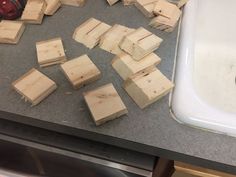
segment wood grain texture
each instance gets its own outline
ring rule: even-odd
[[[37,70],[33,68],[28,72],[19,78],[19,79],[12,83],[13,88],[26,100],[24,101],[29,101],[33,106],[38,104],[44,99],[48,96],[57,88],[56,83],[43,74]]]
[[[63,45],[61,38],[55,38],[49,40],[38,42],[36,44],[37,56],[39,65],[42,67],[50,66],[52,65],[64,63],[66,61],[66,57]]]
[[[91,49],[95,47],[99,43],[100,39],[104,33],[105,34],[111,27],[111,26],[98,20],[94,18],[90,18],[90,19],[86,21],[78,27],[76,29],[73,35],[73,39],[78,42],[83,44],[87,47]]]
[[[67,78],[75,89],[81,88],[81,87],[86,85],[97,80],[101,77],[101,73],[94,63],[91,60],[87,55],[84,55],[69,61],[61,65],[62,70]]]
[[[154,67],[151,69],[149,68],[134,75],[125,81],[124,85],[124,89],[126,90],[129,95],[141,109],[142,109],[155,102],[164,96],[169,93],[174,86],[172,82],[167,79],[159,70]]]
[[[235,175],[233,175],[217,171],[200,167],[195,166],[188,164],[176,161],[175,161],[174,165],[176,172],[180,172],[188,175],[193,175],[195,177],[235,177]]]
[[[111,28],[102,36],[99,44],[100,48],[104,50],[113,54],[117,55],[121,53],[122,53],[122,51],[119,46],[119,44],[122,40],[124,36],[134,31],[135,30],[121,25],[116,24]]]
[[[126,106],[124,104],[121,99],[116,90],[112,84],[108,84],[98,88],[95,90],[84,93],[84,97],[92,116],[96,124],[96,125],[100,125],[110,120],[112,120],[121,116],[128,113]]]
[[[153,11],[155,6],[155,3],[159,0],[137,0],[135,1],[135,5],[146,17],[150,18],[155,16]]]
[[[0,23],[0,43],[15,44],[17,44],[23,33],[25,29],[25,27],[24,23],[20,21],[16,21],[2,20]]]
[[[52,15],[60,8],[61,4],[60,0],[46,0],[47,5],[44,13],[46,15]]]
[[[68,5],[77,7],[81,7],[85,5],[86,1],[87,0],[60,0],[63,5]]]
[[[130,54],[134,59],[138,61],[142,59],[149,54],[158,49],[163,40],[159,37],[147,30],[141,27],[139,28],[133,32],[132,32],[125,36],[119,45],[121,49]]]
[[[124,80],[128,79],[131,76],[135,74],[148,68],[151,68],[159,64],[161,61],[160,56],[159,58],[156,54],[152,53],[148,55],[143,59],[139,61],[135,61],[129,54],[123,53],[121,54],[116,56],[111,62],[113,67],[116,71],[122,78]]]
[[[28,0],[24,10],[21,17],[21,20],[25,21],[26,23],[37,24],[41,24],[44,16],[44,13],[46,8],[46,4],[45,0]]]

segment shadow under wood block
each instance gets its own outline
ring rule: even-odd
[[[52,15],[60,8],[61,4],[60,0],[46,0],[47,5],[44,13],[46,15]]]
[[[124,84],[124,88],[132,99],[133,99],[138,106],[142,109],[155,102],[164,96],[169,93],[174,86],[174,84],[165,77],[159,70],[154,67],[152,69],[148,68],[147,70],[143,71],[140,72],[127,79]]]
[[[155,16],[153,12],[155,5],[155,3],[159,0],[136,0],[135,5],[145,16],[150,18]]]
[[[131,55],[134,59],[138,61],[142,59],[149,54],[158,49],[163,40],[154,34],[150,32],[142,27],[141,27],[136,30],[132,32],[125,36],[119,45],[121,48],[123,50]]]
[[[95,47],[99,43],[100,39],[104,33],[106,33],[111,27],[111,26],[96,19],[92,18],[91,18],[85,22],[78,27],[76,29],[73,35],[73,39],[78,42],[83,44],[87,47],[91,49]]]
[[[24,101],[28,101],[33,104],[31,105],[33,106],[38,104],[44,99],[52,93],[57,87],[56,83],[43,74],[34,68],[32,69],[17,80],[16,81],[12,83],[13,88],[26,100]]]
[[[36,44],[37,56],[40,67],[44,67],[52,65],[64,63],[66,61],[66,57],[63,45],[61,38],[56,38],[48,40],[37,42]]]
[[[93,63],[87,55],[83,55],[83,56],[76,58],[65,63],[61,65],[62,70],[67,78],[73,86],[76,90],[77,89],[88,84],[97,80],[101,77],[101,73],[94,63]]]
[[[119,44],[122,40],[124,36],[134,31],[135,30],[121,25],[116,24],[111,28],[102,36],[99,44],[100,48],[106,51],[116,55],[121,53],[122,51],[119,46]]]
[[[63,5],[68,5],[72,6],[81,7],[85,5],[86,1],[87,0],[60,0]]]
[[[23,22],[17,21],[2,20],[0,23],[0,43],[15,44],[17,44],[23,33],[25,29],[25,26]]]
[[[110,120],[112,120],[121,116],[128,113],[126,106],[125,106],[116,90],[112,84],[108,84],[91,91],[84,93],[84,97],[96,125],[100,125]]]
[[[122,78],[124,80],[128,79],[130,77],[136,73],[144,70],[148,68],[152,68],[157,65],[161,62],[161,59],[154,53],[152,53],[143,58],[143,59],[139,61],[135,61],[129,54],[123,53],[114,58],[112,61],[112,65],[113,67],[116,71]]]
[[[45,0],[28,0],[22,15],[21,18],[21,20],[25,21],[26,23],[35,24],[41,24],[44,16],[44,14],[46,7],[47,4],[46,4]]]

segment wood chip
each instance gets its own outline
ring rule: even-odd
[[[23,22],[17,21],[2,20],[0,23],[0,43],[15,44],[17,44],[23,33],[25,29],[25,26]]]
[[[91,18],[78,27],[76,29],[73,35],[73,39],[80,43],[84,44],[87,47],[91,49],[95,47],[99,43],[100,39],[104,33],[105,34],[111,27],[111,26],[96,19],[92,18]]]
[[[155,102],[164,96],[169,93],[174,86],[172,82],[167,79],[158,69],[154,68],[150,69],[148,69],[145,71],[140,72],[134,75],[130,78],[126,80],[124,84],[124,88],[132,99],[133,99],[138,106],[142,109]]]
[[[154,34],[145,29],[141,27],[133,32],[132,32],[125,36],[119,45],[121,49],[130,54],[134,59],[138,61],[142,59],[149,54],[156,50],[160,45],[163,40]]]
[[[120,54],[122,51],[119,46],[119,44],[125,35],[126,35],[134,31],[135,30],[121,25],[117,25],[117,24],[110,29],[102,36],[99,44],[100,48],[113,54]]]
[[[85,5],[86,1],[87,0],[60,0],[63,5],[68,5],[77,7],[81,7]]]
[[[47,5],[45,10],[44,14],[48,15],[52,15],[60,8],[61,4],[60,0],[46,0]]]
[[[61,38],[56,38],[48,40],[39,42],[38,43],[37,41],[36,46],[38,61],[40,67],[44,67],[52,65],[64,63],[66,60],[66,56],[64,51],[63,44]]]
[[[44,13],[46,8],[46,4],[45,0],[28,0],[22,15],[20,19],[28,23],[35,24],[41,24],[43,19]]]
[[[87,55],[83,55],[83,56],[76,58],[65,63],[61,65],[62,70],[67,78],[75,89],[77,89],[88,84],[93,82],[97,80],[101,77],[101,73],[94,63],[91,60]]]
[[[107,84],[107,85],[100,87],[95,90],[84,93],[84,97],[92,116],[96,124],[96,125],[100,125],[110,120],[112,120],[121,116],[128,113],[126,106],[124,104],[121,99],[116,90],[112,84]]]
[[[150,18],[155,16],[153,12],[155,5],[158,0],[136,0],[135,5],[145,16]]]
[[[31,69],[30,71],[25,74],[17,80],[16,81],[12,83],[13,87],[25,100],[30,102],[33,106],[38,104],[44,99],[52,93],[57,87],[56,83],[43,74],[37,70],[35,69]]]
[[[135,4],[135,0],[123,0],[123,4],[126,6]]]
[[[161,60],[156,54],[152,53],[148,55],[143,59],[139,61],[135,61],[131,56],[125,53],[122,53],[114,58],[112,61],[112,65],[113,67],[116,71],[122,78],[124,80],[128,79],[128,77],[130,77],[138,72],[142,71],[148,68],[152,68],[157,65],[161,62]]]
[[[107,0],[107,1],[109,4],[111,6],[118,2],[120,0]]]

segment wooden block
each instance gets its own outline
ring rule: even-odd
[[[84,93],[84,97],[92,116],[96,124],[96,125],[100,125],[110,120],[112,120],[121,116],[128,113],[126,106],[124,104],[121,99],[116,90],[112,84],[107,84],[107,85],[100,87],[95,90]]]
[[[119,46],[119,44],[125,35],[126,35],[134,31],[135,30],[121,25],[115,25],[110,29],[101,37],[100,44],[99,43],[100,48],[113,54],[120,54],[122,51]]]
[[[135,0],[123,0],[123,3],[126,7],[127,5],[131,5],[135,4]]]
[[[82,56],[66,62],[67,63],[62,64],[61,67],[65,75],[75,89],[77,89],[88,84],[97,80],[101,77],[101,73],[94,63],[93,63],[87,55],[84,55]]]
[[[152,27],[163,31],[169,32],[172,32],[174,30],[178,23],[179,18],[168,18],[160,15],[152,19],[150,23],[148,24]],[[180,17],[182,12],[180,10],[180,14],[176,15],[179,17]]]
[[[136,0],[135,5],[145,16],[150,18],[155,16],[153,12],[155,5],[158,0]]]
[[[76,29],[73,35],[73,39],[83,44],[87,47],[91,49],[95,47],[99,42],[102,35],[106,33],[111,27],[111,26],[96,19],[92,18],[91,18],[78,27]]]
[[[154,67],[152,69],[148,68],[147,70],[143,71],[140,72],[134,75],[125,81],[124,86],[124,88],[130,96],[136,103],[141,109],[142,109],[155,102],[162,97],[169,93],[173,87],[174,86],[171,81],[168,80],[159,70]]]
[[[2,20],[0,23],[0,43],[15,44],[17,44],[23,33],[25,29],[25,26],[23,22],[17,21]]]
[[[189,0],[179,0],[178,5],[177,3],[178,8],[182,8],[185,4],[186,5]]]
[[[120,0],[107,0],[107,1],[109,4],[111,6],[118,2]]]
[[[63,44],[61,38],[55,38],[49,40],[38,42],[37,41],[36,46],[38,61],[39,65],[42,67],[50,66],[51,65],[64,63],[66,60],[66,56],[64,51]]]
[[[25,74],[17,80],[16,81],[12,83],[13,87],[25,100],[25,101],[29,101],[33,106],[38,104],[39,103],[53,92],[57,87],[57,86],[54,81],[53,81],[43,74],[37,70],[35,69],[31,69],[30,71]]]
[[[124,80],[128,79],[128,77],[130,77],[136,73],[147,69],[148,68],[152,68],[157,65],[161,62],[161,60],[156,54],[152,53],[148,55],[143,59],[139,61],[135,61],[129,54],[123,53],[114,58],[112,61],[112,65],[113,67],[116,71],[122,78]]]
[[[52,15],[60,8],[61,4],[60,0],[46,0],[47,5],[45,10],[44,14],[48,15]]]
[[[85,5],[86,1],[87,0],[60,0],[63,5],[68,5],[72,6],[81,7]]]
[[[133,32],[132,32],[125,36],[119,45],[121,49],[125,51],[131,55],[134,59],[138,61],[142,59],[149,54],[156,50],[160,45],[163,40],[154,34],[141,27]]]
[[[43,19],[44,14],[46,7],[46,2],[43,0],[28,0],[22,15],[20,19],[28,23],[35,24],[41,24]]]
[[[178,20],[180,16],[181,12],[179,8],[175,5],[165,0],[159,0],[156,4],[154,9],[154,13],[157,15],[159,15],[172,19],[174,19]]]

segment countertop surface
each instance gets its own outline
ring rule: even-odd
[[[169,112],[168,101],[168,95],[142,111],[137,106],[122,88],[122,80],[112,68],[110,63],[114,56],[102,50],[98,47],[91,50],[73,40],[72,35],[76,27],[89,18],[94,17],[111,25],[120,24],[135,28],[142,26],[153,32],[164,39],[164,41],[156,52],[162,59],[161,64],[157,67],[171,80],[173,67],[177,34],[177,29],[172,33],[165,33],[148,27],[149,19],[145,18],[143,14],[134,7],[123,7],[122,2],[111,7],[106,4],[105,0],[88,0],[86,6],[82,8],[63,6],[54,16],[45,18],[42,25],[28,25],[18,45],[6,45],[0,44],[0,117],[6,119],[64,133],[129,149],[149,154],[192,163],[223,170],[236,172],[236,139],[228,136],[216,134],[196,129],[177,123],[171,116]],[[63,41],[67,57],[69,60],[87,53],[102,72],[103,78],[79,90],[73,90],[70,84],[59,69],[59,65],[45,68],[39,68],[36,55],[35,43],[39,41],[50,39],[57,37],[61,37]],[[82,93],[108,83],[113,83],[118,92],[128,109],[128,115],[107,123],[101,126],[96,127],[85,104]],[[11,89],[11,83],[33,67],[37,68],[56,82],[58,86],[57,90],[40,104],[34,107],[20,99],[22,97]],[[71,91],[71,95],[65,94]]]

